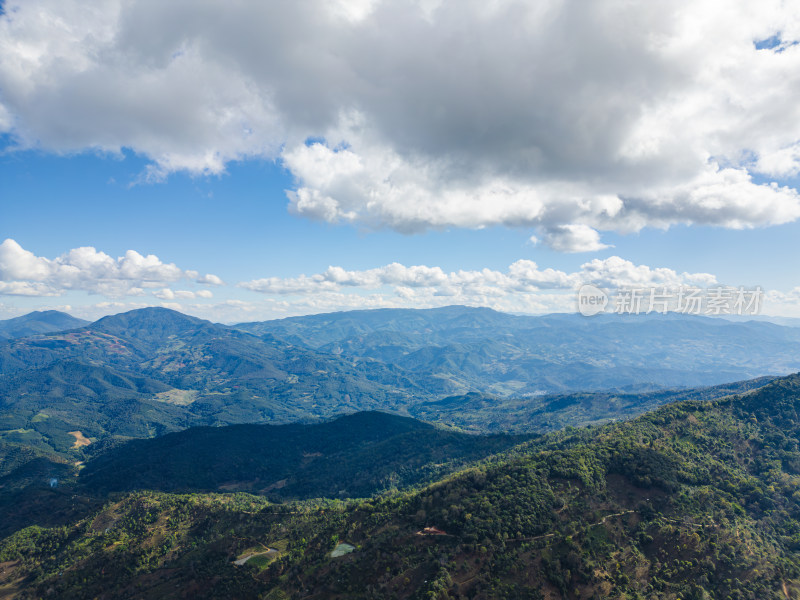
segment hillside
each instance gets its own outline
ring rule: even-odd
[[[312,425],[239,425],[212,428],[198,427],[152,439],[131,441],[100,455],[87,463],[80,476],[81,487],[95,493],[141,489],[181,492],[192,491],[247,491],[265,494],[273,498],[346,497],[363,497],[394,488],[403,488],[452,469],[454,464],[462,464],[506,449],[532,436],[478,436],[442,430],[413,419],[376,412],[365,412],[342,417],[330,422]]]
[[[710,386],[766,375],[784,375],[800,369],[800,329],[759,321],[736,321],[678,314],[624,315],[609,314],[588,318],[575,314],[556,314],[541,316],[515,316],[483,308],[453,306],[428,310],[388,309],[334,313],[236,325],[238,329],[260,334],[268,333],[309,348],[348,357],[368,358],[395,365],[416,376],[437,382],[432,389],[442,396],[475,392],[506,397],[536,394],[614,390],[625,392],[652,391],[665,388]]]
[[[90,437],[148,437],[194,425],[213,425],[256,422],[286,423],[303,419],[316,419],[367,409],[395,409],[408,403],[410,396],[423,393],[420,381],[408,379],[399,368],[370,360],[352,360],[296,346],[268,335],[258,337],[166,309],[140,309],[105,318],[78,330],[14,339],[0,345],[0,406],[3,412],[0,436],[26,436],[61,451],[69,432],[78,429]]]
[[[409,413],[416,418],[477,433],[506,432],[545,432],[556,431],[569,426],[573,427],[602,424],[611,421],[628,419],[670,403],[685,400],[711,400],[756,389],[769,383],[774,377],[763,377],[756,379],[715,386],[688,389],[666,390],[640,393],[592,392],[504,398],[473,393],[418,403],[409,408]]]
[[[672,404],[628,422],[555,433],[528,442],[500,456],[477,463],[424,488],[364,501],[273,504],[249,495],[181,495],[136,493],[111,501],[100,511],[63,529],[28,528],[0,543],[0,560],[6,560],[6,589],[16,589],[20,598],[50,595],[78,598],[162,597],[253,598],[656,598],[792,598],[800,591],[800,375],[775,381],[755,391],[710,402],[688,401]],[[330,553],[342,541],[355,550],[334,558]]]
[[[0,321],[0,340],[9,339],[79,328],[88,325],[89,322],[59,311],[51,310],[47,311],[37,311],[15,318]]]
[[[157,400],[173,388],[163,383],[146,377],[132,375],[107,367],[92,365],[66,359],[46,366],[11,375],[0,379],[0,407],[2,407],[0,439],[63,453],[73,448],[77,438],[68,432],[78,431],[95,441],[113,437],[147,437],[183,428],[185,421],[181,408]]]

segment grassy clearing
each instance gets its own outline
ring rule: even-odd
[[[198,396],[198,390],[188,390],[173,389],[158,393],[154,396],[154,400],[168,404],[179,406],[187,406],[195,402]]]
[[[86,438],[81,431],[70,431],[69,434],[75,437],[75,441],[72,447],[76,449],[83,447],[88,446],[92,443],[90,439]]]

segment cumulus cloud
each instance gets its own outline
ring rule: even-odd
[[[10,132],[18,145],[63,152],[130,148],[153,161],[145,176],[156,181],[175,171],[220,173],[230,161],[258,158],[281,160],[297,181],[288,194],[291,211],[310,218],[409,232],[430,228],[504,226],[528,227],[545,243],[562,252],[591,251],[605,247],[600,231],[628,232],[680,223],[739,228],[775,225],[800,218],[800,196],[782,180],[800,173],[800,44],[800,12],[783,1],[680,0],[666,4],[618,0],[600,3],[455,0],[404,3],[399,0],[305,0],[289,3],[200,3],[188,0],[114,0],[92,5],[74,0],[10,0],[0,21],[0,131]]]
[[[196,277],[195,279],[196,283],[207,285],[211,285],[218,286],[224,285],[223,280],[219,277],[215,275],[211,274],[204,274],[206,275]]]
[[[37,282],[15,281],[8,282],[0,281],[0,295],[21,296],[53,296],[58,295],[57,291],[46,285]]]
[[[55,259],[42,258],[23,248],[14,239],[7,239],[0,244],[0,295],[52,296],[59,295],[69,290],[81,290],[110,297],[133,296],[144,295],[145,289],[162,287],[166,284],[184,279],[196,279],[197,273],[190,275],[172,263],[165,263],[154,255],[143,255],[130,249],[122,257],[114,258],[92,247],[82,247],[70,250]],[[219,280],[215,275],[206,275],[199,279]],[[200,292],[187,291],[173,294],[188,294],[200,296]],[[167,289],[161,293],[174,293]]]
[[[587,283],[609,288],[644,287],[660,286],[665,287],[677,287],[682,285],[701,286],[711,286],[719,283],[714,275],[707,273],[679,273],[671,269],[662,267],[654,268],[644,265],[638,265],[617,256],[613,256],[606,259],[594,259],[582,265],[580,274],[578,278],[581,284]]]
[[[153,296],[160,299],[172,301],[177,299],[182,300],[200,298],[210,298],[214,295],[208,290],[190,291],[192,290],[173,290],[169,288],[163,288],[152,293]]]
[[[600,242],[600,234],[595,230],[588,226],[587,225],[569,225],[555,226],[547,230],[543,240],[554,250],[573,253],[578,252],[584,252],[601,250],[610,247]]]
[[[330,267],[321,273],[290,278],[265,278],[241,283],[239,287],[276,297],[292,297],[293,310],[298,310],[306,304],[322,309],[367,308],[374,306],[426,307],[453,304],[487,306],[501,310],[533,313],[574,310],[574,291],[583,284],[590,283],[610,290],[628,287],[650,287],[709,286],[718,282],[713,275],[705,273],[679,273],[669,268],[651,268],[615,256],[602,260],[596,259],[582,265],[580,271],[570,273],[549,268],[543,269],[531,260],[517,260],[504,272],[489,269],[446,272],[437,267],[407,266],[396,263],[373,269],[358,271],[347,271],[339,267]]]

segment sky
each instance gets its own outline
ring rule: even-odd
[[[297,0],[292,2],[111,0],[96,4],[67,0],[0,1],[0,319],[53,308],[89,319],[144,306],[165,306],[226,324],[346,309],[464,304],[530,314],[576,310],[576,291],[586,283],[610,290],[632,287],[730,286],[764,290],[763,313],[800,317],[800,102],[800,7],[796,2],[674,1],[659,3],[492,0]]]

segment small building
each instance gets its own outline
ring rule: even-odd
[[[435,527],[427,527],[416,533],[419,535],[449,535],[444,531]]]

